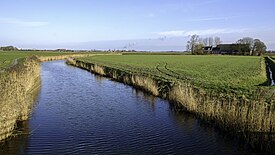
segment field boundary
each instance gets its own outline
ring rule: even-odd
[[[4,72],[4,71],[9,69],[13,67],[18,64],[18,59],[14,59],[12,64],[7,68],[6,68],[1,69],[0,67],[0,73]],[[6,60],[3,62],[4,63]]]
[[[252,146],[256,144],[261,147],[270,146],[270,142],[274,143],[275,139],[271,137],[275,132],[275,105],[271,105],[274,103],[274,95],[270,96],[263,96],[263,94],[267,94],[271,92],[259,89],[255,95],[257,97],[248,100],[245,96],[241,97],[235,96],[228,96],[220,94],[213,94],[195,87],[190,83],[186,82],[164,81],[158,78],[157,79],[153,76],[147,75],[141,75],[106,66],[99,65],[95,63],[87,62],[80,60],[69,60],[67,63],[86,70],[93,73],[110,78],[116,81],[130,85],[154,95],[169,100],[185,110],[197,116],[202,119],[207,121],[225,131],[233,134],[237,132],[243,133],[243,137],[254,140],[249,142]],[[264,132],[274,141],[269,141],[266,136],[261,138],[263,139],[256,138],[248,133]],[[271,100],[270,102],[266,100],[267,98]]]
[[[19,63],[16,59],[14,62],[14,65],[10,66],[4,72],[0,74],[0,87],[1,85],[0,94],[0,107],[1,105],[0,114],[0,141],[5,139],[11,136],[15,128],[18,121],[22,121],[27,120],[32,109],[34,102],[39,90],[40,86],[40,67],[38,59],[35,57],[23,58]]]
[[[266,58],[265,56],[266,66],[268,70],[269,68],[269,72],[267,72],[269,81],[269,83],[272,87],[274,85],[275,73],[275,63],[274,59],[268,56]]]
[[[41,79],[40,78],[40,63],[46,61],[83,57],[97,55],[95,54],[88,54],[83,54],[62,55],[54,56],[31,56],[23,58],[14,59],[12,64],[3,70],[0,70],[0,117],[0,142],[7,139],[13,135],[14,129],[16,129],[17,123],[28,119],[30,115],[40,88]]]

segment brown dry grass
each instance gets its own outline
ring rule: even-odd
[[[89,56],[93,56],[95,54],[73,54],[69,55],[65,55],[53,56],[42,56],[38,57],[41,62],[47,61],[58,60],[66,59],[75,58],[85,57]]]
[[[186,110],[209,122],[214,122],[214,125],[228,132],[236,133],[237,132],[242,134],[251,145],[260,145],[260,147],[264,147],[268,146],[275,141],[275,137],[273,135],[275,131],[275,113],[274,96],[272,90],[267,90],[265,89],[256,91],[253,98],[249,100],[244,96],[228,96],[215,93],[212,94],[194,86],[189,83],[181,83],[175,82],[167,84],[167,82],[147,76],[134,73],[130,73],[117,69],[85,62],[77,60],[74,60],[73,65],[104,76],[112,78],[116,80],[142,89],[156,96],[160,96],[178,104]],[[265,134],[259,137],[257,133],[265,133]],[[270,97],[270,101],[265,100]],[[255,133],[257,134],[249,134],[251,133]]]
[[[244,98],[230,98],[214,96],[210,96],[209,94],[200,92],[188,85],[176,85],[169,94],[170,94],[170,99],[180,104],[189,111],[201,116],[205,119],[210,120],[215,120],[217,124],[224,129],[229,131],[230,130],[245,132],[275,132],[275,107],[267,103],[262,100],[257,100],[251,101]]]
[[[35,58],[27,58],[27,59],[6,71],[0,74],[0,117],[0,140],[4,139],[11,135],[17,121],[26,120],[30,114],[35,97],[34,93],[39,89],[40,83],[40,66],[38,60]]]
[[[32,110],[33,104],[38,93],[40,86],[40,65],[39,61],[41,62],[54,60],[69,59],[70,62],[74,62],[72,58],[98,55],[100,54],[96,54],[83,53],[81,54],[61,55],[57,56],[43,56],[37,57],[35,56],[23,59],[17,64],[0,73],[0,118],[0,141],[10,136],[16,126],[17,121],[23,121],[28,119],[30,114]]]

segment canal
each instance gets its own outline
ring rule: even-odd
[[[252,151],[235,139],[229,138],[214,128],[203,123],[193,116],[175,109],[168,101],[148,95],[129,86],[94,75],[84,70],[66,65],[64,61],[53,61],[41,63],[41,89],[31,117],[28,121],[21,123],[18,127],[17,135],[4,143],[0,144],[0,154],[248,154],[253,153]]]

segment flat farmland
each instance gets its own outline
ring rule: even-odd
[[[235,90],[233,91],[247,91],[265,83],[266,83],[267,79],[265,68],[264,59],[260,57],[229,56],[207,56],[185,55],[111,55],[113,56],[106,55],[104,56],[96,56],[83,58],[79,58],[79,60],[113,68],[129,72],[134,72],[138,74],[145,74],[159,78],[162,78],[173,81],[190,81],[196,86],[224,92]]]
[[[12,64],[15,59],[18,59],[28,57],[33,55],[40,56],[54,56],[67,55],[78,54],[80,53],[64,52],[53,52],[35,51],[17,51],[11,51],[7,52],[0,52],[0,70],[8,67]]]

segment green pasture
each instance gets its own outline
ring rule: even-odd
[[[11,65],[15,59],[23,58],[34,55],[39,56],[53,56],[64,55],[73,54],[75,53],[63,52],[52,52],[36,51],[20,51],[16,51],[12,52],[11,51],[7,52],[0,52],[0,70],[3,69],[4,69]],[[77,52],[76,54],[78,54]]]
[[[189,81],[195,85],[200,87],[225,91],[248,91],[253,88],[263,84],[267,82],[264,60],[262,57],[238,56],[216,56],[178,55],[106,55],[104,56],[97,56],[82,58],[78,58],[80,60],[114,68],[117,68],[129,72],[134,72],[140,74],[145,74],[173,81]]]

